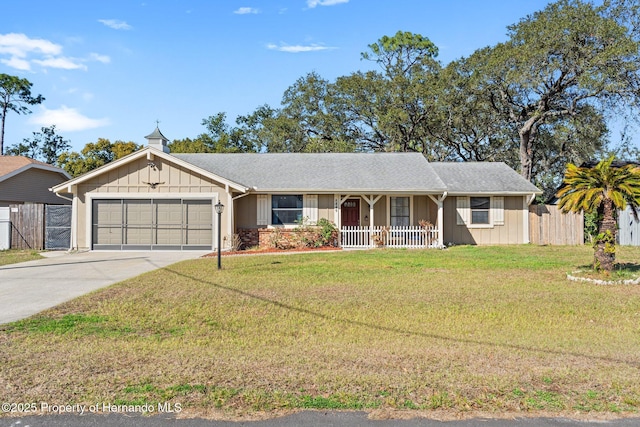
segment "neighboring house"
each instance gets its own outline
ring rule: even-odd
[[[26,202],[49,204],[71,204],[69,200],[58,197],[48,189],[70,179],[70,175],[64,170],[36,160],[21,156],[0,156],[0,207],[6,207],[12,204],[22,204]]]
[[[53,192],[73,194],[72,248],[77,249],[216,249],[217,220],[214,205],[220,201],[225,207],[221,220],[222,249],[230,247],[232,235],[239,235],[247,246],[265,244],[274,230],[287,231],[296,227],[301,219],[312,225],[322,217],[334,222],[341,231],[340,242],[342,246],[372,246],[374,234],[384,234],[388,246],[442,246],[446,244],[515,244],[529,242],[528,205],[541,191],[503,163],[429,163],[420,153],[395,153],[169,154],[167,140],[157,128],[147,137],[150,146],[95,170],[54,187]]]

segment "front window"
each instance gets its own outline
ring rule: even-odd
[[[391,208],[390,217],[391,220],[390,223],[391,226],[409,226],[410,218],[409,197],[391,197],[390,204],[390,210]]]
[[[303,195],[272,195],[272,224],[276,225],[287,224],[294,224],[302,220],[303,212]]]
[[[471,224],[490,224],[489,220],[490,198],[488,197],[470,197],[471,219]]]

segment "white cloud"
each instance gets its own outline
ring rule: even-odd
[[[0,34],[0,56],[8,54],[8,58],[0,58],[0,62],[11,68],[23,71],[30,71],[33,64],[36,64],[46,69],[51,68],[69,70],[87,70],[88,68],[84,63],[90,61],[96,61],[109,64],[110,60],[109,56],[92,53],[86,58],[73,58],[62,56],[62,46],[47,40],[41,39],[33,39],[24,34],[10,33],[8,34]]]
[[[40,60],[41,59],[34,59],[32,62],[37,64],[45,68],[53,68],[70,70],[77,69],[87,70],[86,66],[77,62],[73,58],[57,57],[51,57]]]
[[[111,61],[110,57],[106,55],[102,55],[95,53],[91,53],[89,56],[90,59],[93,60],[106,64],[111,62]]]
[[[258,14],[259,12],[259,10],[255,8],[249,7],[240,7],[240,8],[234,11],[233,13],[236,14]]]
[[[48,109],[45,107],[41,107],[39,112],[28,119],[30,123],[41,126],[48,126],[55,125],[58,130],[67,132],[78,131],[97,128],[105,126],[110,123],[108,118],[94,119],[89,118],[83,115],[74,108],[70,108],[63,105],[58,109]]]
[[[62,47],[59,45],[43,39],[31,39],[24,34],[12,33],[4,35],[0,34],[0,53],[9,54],[15,57],[23,58],[26,57],[28,53],[34,52],[49,55],[59,55],[62,51]]]
[[[16,56],[13,56],[9,59],[4,59],[0,60],[0,62],[8,66],[8,67],[23,71],[28,71],[30,70],[30,66],[29,62],[23,59],[21,59]]]
[[[314,8],[317,6],[331,6],[344,3],[348,3],[350,1],[348,0],[307,0],[307,6],[310,8]]]
[[[124,21],[112,19],[99,19],[98,22],[99,22],[110,28],[117,30],[129,30],[133,27]]]
[[[314,51],[319,51],[337,49],[334,47],[329,47],[317,44],[306,45],[290,45],[282,44],[278,45],[271,43],[267,45],[267,49],[291,53],[309,52]]]

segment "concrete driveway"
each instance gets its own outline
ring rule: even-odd
[[[209,252],[197,251],[114,252],[95,251],[74,253],[60,252],[44,252],[45,259],[0,266],[0,324],[20,320],[89,292],[112,284],[183,260],[197,258]]]

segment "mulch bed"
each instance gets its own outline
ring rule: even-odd
[[[285,249],[270,248],[260,249],[256,249],[232,251],[223,251],[220,256],[241,255],[247,255],[270,254],[285,254],[290,253],[311,252],[338,251],[343,249],[339,247],[327,246],[312,248],[308,247]],[[201,256],[205,258],[208,257],[217,257],[218,253],[217,252],[214,252]]]

